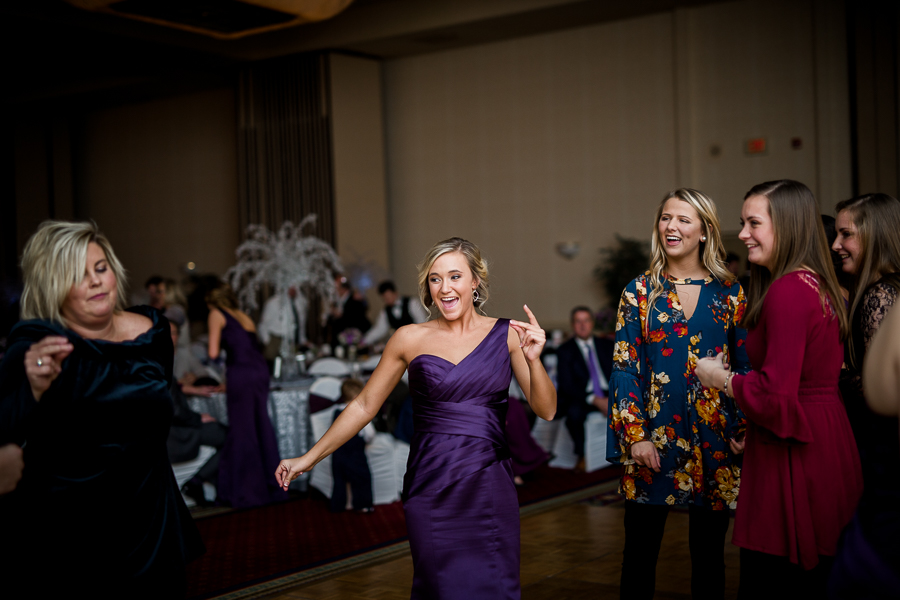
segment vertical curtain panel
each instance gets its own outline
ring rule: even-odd
[[[250,224],[262,224],[275,232],[286,219],[296,223],[311,213],[318,215],[314,231],[306,231],[333,245],[335,240],[329,74],[327,56],[321,53],[301,55],[255,63],[241,70],[238,85],[238,153],[239,215],[242,237]]]

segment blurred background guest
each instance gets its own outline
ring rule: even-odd
[[[887,321],[900,291],[900,201],[886,194],[869,194],[837,203],[836,238],[831,248],[840,255],[844,272],[853,275],[854,283],[850,291],[850,336],[845,346],[845,368],[842,372],[841,391],[859,451],[864,485],[863,494],[853,520],[845,530],[829,588],[835,598],[886,598],[900,593],[900,547],[897,543],[900,527],[900,436],[897,415],[898,387],[879,390],[863,386],[863,364],[867,383],[870,377],[878,381],[891,379],[892,364],[884,358],[868,359],[869,354],[878,350],[872,345],[879,331]],[[899,338],[895,330],[881,342],[885,356],[895,355]],[[877,412],[870,407],[892,403],[892,410]]]
[[[165,306],[165,282],[164,278],[158,275],[153,275],[147,279],[144,286],[148,296],[148,305],[159,310],[164,310]]]
[[[735,276],[735,279],[739,278],[742,274],[740,264],[740,257],[736,253],[732,252],[728,252],[725,257],[725,265],[727,270]]]
[[[186,323],[185,315],[183,311],[174,310],[170,307],[164,312],[164,316],[169,320],[170,324],[178,328],[178,335],[172,337],[175,342],[174,357],[174,379],[184,385],[211,386],[218,386],[215,391],[224,391],[224,386],[220,385],[221,378],[215,370],[206,367],[190,348],[180,344],[180,337]]]
[[[186,348],[190,346],[190,325],[187,318],[187,300],[180,285],[174,279],[166,278],[163,282],[163,310],[169,315],[174,316],[176,321],[179,325],[180,329],[179,341],[177,345]]]
[[[361,512],[369,512],[374,511],[371,472],[365,452],[366,445],[374,440],[377,431],[370,422],[359,432],[334,452],[332,456],[332,473],[334,485],[330,505],[331,512],[340,512],[349,508]],[[340,402],[334,407],[334,421],[338,417],[352,400],[362,391],[364,384],[355,378],[342,382]],[[348,489],[350,494],[348,499]]]
[[[362,345],[371,347],[381,342],[386,342],[392,333],[402,326],[417,323],[422,323],[428,320],[429,315],[421,303],[406,296],[400,297],[393,281],[387,280],[380,283],[378,287],[378,292],[384,303],[384,309],[379,312],[374,326],[364,335]]]
[[[174,414],[167,441],[167,448],[169,459],[173,464],[193,460],[198,456],[201,445],[212,447],[217,451],[201,467],[195,476],[190,479],[183,487],[183,491],[199,505],[206,505],[203,489],[204,482],[217,487],[219,452],[225,443],[227,428],[209,414],[193,412],[188,404],[187,395],[209,396],[218,391],[219,386],[181,384],[177,379],[173,379],[171,390]],[[178,345],[179,328],[175,322],[169,321],[173,344],[177,349]]]
[[[308,304],[304,296],[298,292],[297,287],[291,286],[285,294],[274,294],[265,303],[258,329],[259,338],[265,348],[266,359],[272,360],[280,354],[281,343],[284,338],[288,339],[290,347],[297,349],[307,345],[306,323]]]
[[[575,470],[584,471],[584,424],[590,412],[599,412],[606,416],[608,407],[608,382],[612,374],[613,340],[601,338],[594,335],[595,319],[592,311],[587,306],[576,306],[570,314],[573,337],[559,346],[557,350],[557,383],[558,399],[557,416],[565,419],[565,425],[574,443],[574,453],[579,457]]]
[[[218,499],[236,508],[242,508],[262,505],[287,498],[287,494],[269,475],[280,461],[275,433],[268,412],[269,373],[261,351],[252,318],[238,309],[236,296],[227,284],[222,284],[207,294],[209,309],[208,325],[209,331],[208,354],[211,359],[216,359],[222,349],[226,350],[226,391],[229,428],[219,465]]]
[[[22,301],[22,321],[11,331],[9,348],[0,369],[0,437],[25,446],[23,479],[14,495],[15,530],[4,532],[4,546],[15,549],[12,566],[18,580],[40,588],[40,594],[86,592],[93,598],[120,597],[125,589],[130,597],[180,597],[184,594],[186,562],[202,552],[202,543],[178,489],[164,448],[172,413],[169,389],[173,357],[169,326],[159,311],[143,307],[122,311],[125,274],[109,243],[93,223],[44,222],[26,244],[22,262],[25,285]],[[17,580],[6,579],[3,587],[10,589]]]
[[[328,315],[326,324],[329,342],[333,346],[337,346],[340,342],[338,336],[347,329],[356,329],[361,334],[365,334],[369,329],[371,324],[366,315],[367,309],[366,303],[360,295],[356,294],[347,278],[339,274],[335,279],[336,295],[337,299]]]

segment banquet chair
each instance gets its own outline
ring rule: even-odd
[[[585,472],[592,472],[599,469],[616,463],[612,463],[606,460],[607,446],[607,435],[609,431],[608,419],[598,412],[593,412],[588,415],[584,426],[585,430]]]
[[[378,433],[373,441],[366,446],[366,455],[372,477],[373,503],[377,505],[390,503],[399,499],[409,448],[407,444],[395,439],[392,435],[385,433]],[[333,480],[331,466],[332,457],[329,455],[313,468],[310,475],[310,484],[330,499],[333,491]],[[322,410],[310,416],[313,437],[317,442],[332,424],[333,418],[333,410]],[[398,461],[402,461],[402,469],[399,465]]]
[[[193,476],[197,474],[206,462],[216,453],[216,449],[210,446],[200,445],[198,455],[195,459],[187,461],[171,464],[178,488],[181,489]],[[182,495],[186,503],[190,507],[196,503],[187,496]],[[214,500],[215,496],[208,498],[209,494],[205,491],[204,495],[206,495],[208,500]]]
[[[308,371],[309,374],[317,376],[323,376],[325,375],[339,377],[350,375],[351,371],[350,365],[339,359],[331,357],[324,357],[313,362]]]
[[[379,363],[382,355],[381,354],[377,354],[369,357],[365,360],[360,363],[360,367],[363,373],[369,373],[373,372]]]
[[[567,469],[573,469],[578,461],[578,457],[574,453],[574,443],[562,420],[547,421],[538,417],[532,428],[532,435],[539,446],[554,457],[547,464],[552,467]]]

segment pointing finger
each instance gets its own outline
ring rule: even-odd
[[[538,326],[538,322],[532,311],[529,308],[526,303],[526,305],[523,305],[524,310],[529,318],[530,324],[535,325],[533,326]]]

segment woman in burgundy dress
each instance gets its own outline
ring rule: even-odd
[[[420,301],[437,317],[424,323],[403,326],[392,336],[377,367],[363,391],[345,409],[318,443],[303,457],[282,461],[274,475],[283,486],[344,444],[372,420],[407,368],[414,409],[415,427],[404,484],[403,499],[414,569],[411,598],[432,600],[519,599],[519,519],[518,504],[504,431],[509,386],[513,372],[536,415],[551,420],[556,410],[556,392],[539,359],[546,336],[527,306],[528,322],[488,318],[481,309],[488,296],[488,272],[477,247],[463,239],[453,237],[432,247],[419,271]]]
[[[263,505],[288,498],[286,492],[272,482],[268,474],[280,460],[275,433],[267,409],[269,385],[268,369],[260,348],[252,319],[237,308],[237,301],[230,287],[224,285],[209,292],[206,299],[210,309],[208,321],[209,331],[208,353],[211,358],[217,358],[223,346],[226,350],[226,391],[229,428],[219,464],[218,499],[236,508],[244,508]]]
[[[701,360],[695,371],[704,385],[719,387],[735,398],[748,420],[740,499],[735,520],[733,542],[741,548],[741,579],[738,598],[824,597],[827,578],[842,528],[850,521],[862,490],[860,463],[850,425],[837,386],[843,355],[842,340],[848,335],[848,324],[815,198],[807,186],[787,179],[759,184],[746,194],[742,210],[741,238],[748,247],[752,269],[747,311],[743,322],[748,327],[747,352],[755,370],[742,376],[726,370],[720,357]]]

